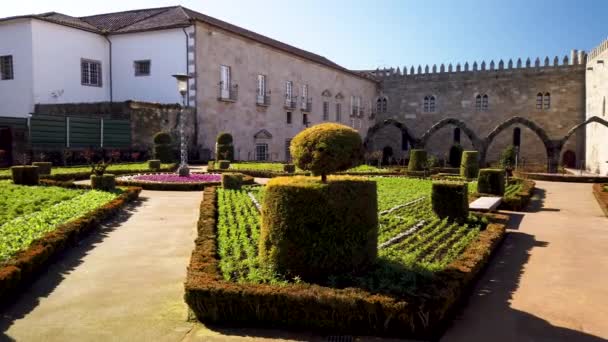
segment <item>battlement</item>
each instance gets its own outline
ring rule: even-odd
[[[588,61],[590,61],[594,59],[602,53],[608,49],[608,39],[603,40],[598,46],[591,50],[588,57]]]
[[[533,63],[529,57],[524,62],[520,57],[514,62],[511,58],[505,63],[502,59],[495,63],[493,59],[487,64],[484,60],[480,63],[474,62],[470,65],[467,61],[463,64],[459,63],[455,65],[451,64],[440,64],[439,67],[435,64],[430,67],[427,65],[423,68],[420,64],[416,69],[413,65],[408,70],[407,66],[394,68],[387,68],[372,70],[367,72],[379,79],[391,77],[406,77],[412,75],[425,75],[447,73],[461,73],[492,72],[506,70],[520,70],[545,68],[566,67],[580,65],[585,65],[587,60],[587,54],[582,50],[572,50],[569,58],[567,55],[562,58],[555,56],[552,61],[547,57],[542,61],[538,56]],[[601,46],[606,45],[608,48],[608,44],[602,44]]]

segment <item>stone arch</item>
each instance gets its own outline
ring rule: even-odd
[[[597,116],[592,116],[583,122],[576,125],[570,129],[564,137],[560,139],[560,145],[563,146],[570,137],[580,128],[585,126],[590,123],[596,123],[601,124],[607,127],[608,129],[608,121],[605,120]]]
[[[424,148],[429,140],[434,134],[445,126],[452,125],[458,128],[467,135],[470,140],[475,148],[479,151],[483,149],[483,144],[474,131],[469,128],[466,123],[458,119],[452,118],[446,118],[439,121],[429,128],[420,139],[420,147]]]
[[[396,127],[401,130],[402,134],[408,138],[408,144],[411,146],[420,146],[419,139],[416,139],[414,135],[409,131],[406,125],[396,120],[392,119],[387,119],[382,122],[378,122],[373,126],[369,128],[364,141],[364,146],[368,146],[371,139],[378,131],[384,127],[392,125]]]

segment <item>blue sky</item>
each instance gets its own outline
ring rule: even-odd
[[[54,11],[77,16],[141,8],[166,6],[180,4],[187,7],[324,56],[350,69],[373,69],[377,67],[465,62],[491,60],[541,57],[558,55],[562,57],[572,49],[590,50],[608,36],[608,26],[604,25],[608,12],[608,0],[571,1],[557,0],[501,0],[420,1],[400,0],[353,1],[341,0],[308,0],[299,2],[280,0],[223,0],[219,1],[199,0],[113,0],[73,1],[64,0],[44,1],[19,0],[3,3],[0,17]]]

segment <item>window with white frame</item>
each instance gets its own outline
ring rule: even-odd
[[[335,116],[336,122],[341,122],[341,103],[336,103],[336,109]]]
[[[536,109],[539,110],[549,110],[551,107],[551,96],[549,92],[543,93],[539,92],[537,95],[536,102]]]
[[[423,107],[423,111],[426,113],[434,113],[436,110],[436,100],[435,96],[431,95],[429,95],[424,97]]]
[[[329,103],[328,101],[324,101],[323,104],[323,121],[328,121],[329,119]]]
[[[91,86],[102,87],[102,81],[101,62],[93,60],[81,59],[81,84],[87,86]]]
[[[12,55],[7,55],[3,56],[0,56],[0,80],[11,80],[14,78],[13,63],[13,59]]]
[[[257,77],[257,89],[256,94],[257,94],[256,98],[256,102],[259,104],[266,104],[266,86],[266,75],[260,74]]]
[[[149,60],[137,60],[139,61],[134,61],[134,66],[135,76],[149,76],[151,73],[151,61]]]
[[[476,97],[476,110],[479,111],[487,111],[489,107],[489,98],[487,94],[478,94]]]
[[[264,161],[268,160],[268,144],[266,143],[256,143],[255,156],[256,160],[259,161]]]

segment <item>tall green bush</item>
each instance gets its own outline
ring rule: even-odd
[[[413,171],[422,171],[426,168],[427,164],[427,153],[425,150],[419,149],[412,149],[410,152],[410,157],[408,167],[408,171],[412,172]]]
[[[241,189],[243,181],[243,177],[244,175],[240,173],[223,173],[222,176],[221,180],[222,186],[226,189],[232,189],[237,190]]]
[[[479,167],[479,151],[463,151],[461,164],[460,169],[460,176],[470,179],[478,177]]]
[[[501,153],[500,160],[500,164],[502,168],[507,169],[512,169],[515,167],[516,157],[516,150],[514,146],[512,145],[508,145]]]
[[[479,171],[478,184],[478,192],[485,194],[492,194],[500,196],[503,196],[505,191],[505,170],[501,169],[482,169]]]
[[[216,150],[215,152],[217,160],[223,160],[234,161],[234,153],[233,138],[231,134],[224,132],[218,134],[216,141]]]
[[[161,163],[172,163],[174,159],[173,151],[172,146],[172,138],[170,134],[166,132],[157,132],[154,137],[154,148],[153,150],[154,158],[161,161]]]
[[[38,168],[38,174],[41,175],[50,175],[51,173],[52,166],[52,162],[34,162],[33,161],[32,166],[37,166]]]
[[[39,178],[38,167],[36,166],[22,165],[24,166],[15,166],[11,167],[12,179],[13,183],[19,185],[39,185]]]
[[[456,168],[460,167],[462,158],[463,148],[460,144],[455,144],[451,146],[449,153],[449,164],[451,167]]]
[[[432,192],[431,197],[433,210],[438,217],[442,218],[446,218],[451,221],[463,221],[467,219],[468,215],[468,184],[464,182],[434,181],[432,185]]]

